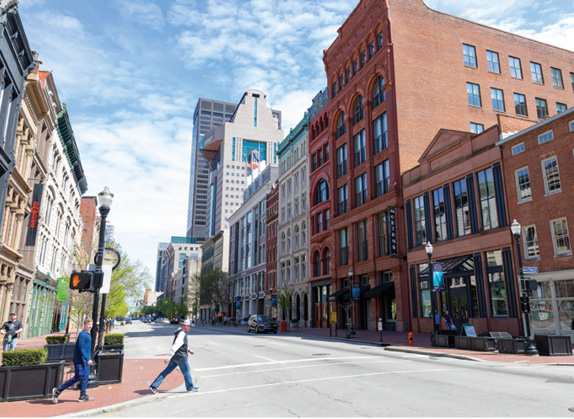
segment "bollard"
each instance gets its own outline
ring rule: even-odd
[[[409,332],[408,337],[408,341],[410,346],[413,346],[414,344],[414,336],[412,332]]]

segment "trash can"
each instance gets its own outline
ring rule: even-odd
[[[280,331],[283,332],[287,332],[287,321],[281,321],[280,324]]]
[[[99,384],[121,383],[122,379],[124,355],[124,351],[123,349],[119,351],[109,351],[101,350],[96,353],[96,359],[98,380]]]

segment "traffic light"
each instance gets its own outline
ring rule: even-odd
[[[72,272],[70,279],[70,289],[76,289],[82,291],[93,291],[92,287],[93,277],[93,272],[89,271],[82,271],[80,272]]]
[[[521,302],[521,306],[522,312],[526,313],[530,312],[530,299],[528,295],[524,295],[520,297]]]

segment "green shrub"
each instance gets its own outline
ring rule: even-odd
[[[63,344],[68,342],[68,336],[66,335],[54,335],[50,336],[46,336],[46,340],[47,344]]]
[[[104,345],[123,345],[124,343],[124,334],[114,333],[116,334],[106,334],[104,337]]]
[[[2,366],[18,366],[35,365],[42,364],[46,363],[48,356],[48,349],[21,349],[19,350],[9,351],[3,352],[2,357]]]

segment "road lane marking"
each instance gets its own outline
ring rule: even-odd
[[[275,386],[298,384],[305,383],[332,380],[344,380],[352,378],[357,378],[377,376],[396,374],[432,373],[438,372],[453,371],[458,370],[454,368],[444,368],[442,369],[413,370],[397,371],[390,371],[350,375],[333,377],[327,377],[307,379],[292,381],[281,382],[239,387],[192,393],[188,394],[184,394],[178,397],[193,396],[199,396],[205,394],[212,394],[223,393],[231,391],[251,390],[256,389]]]
[[[208,341],[208,345],[209,344],[217,346],[220,346],[220,344],[210,341]]]
[[[270,362],[278,362],[272,359],[257,355],[255,355],[255,357],[260,358],[266,360]]]
[[[240,368],[273,364],[285,364],[303,362],[312,362],[328,360],[336,360],[359,359],[380,359],[380,356],[363,356],[361,357],[343,357],[321,358],[313,358],[292,360],[278,361],[269,362],[261,363],[252,363],[231,365],[216,367],[212,367],[195,369],[199,372],[226,369]]]
[[[291,366],[287,367],[273,368],[258,370],[244,371],[240,371],[228,373],[212,375],[202,375],[202,378],[216,378],[247,374],[251,374],[267,372],[285,370],[292,370],[305,368],[306,369],[310,368],[323,367],[330,367],[338,365],[369,365],[381,363],[397,363],[393,360],[383,360],[385,361],[365,362],[359,362],[361,363],[353,362],[327,363],[323,364],[313,365]],[[406,363],[413,361],[404,361]]]

